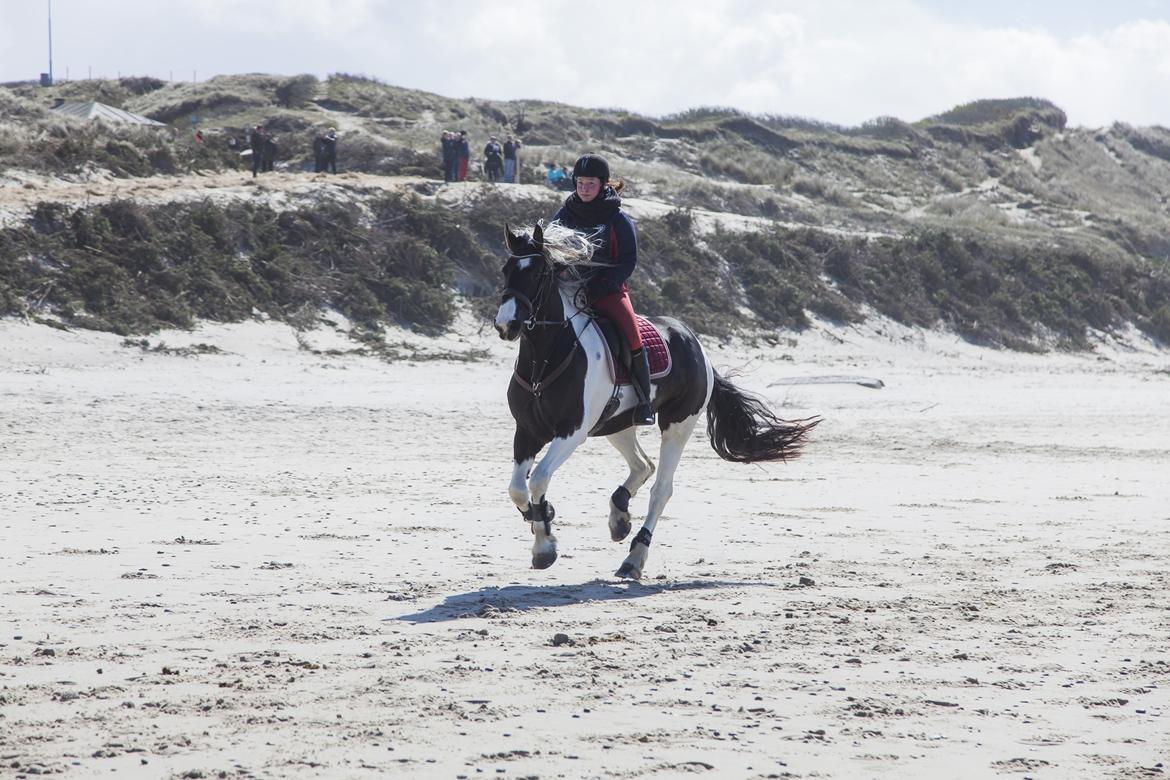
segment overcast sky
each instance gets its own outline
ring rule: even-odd
[[[1045,97],[1064,109],[1073,125],[1102,126],[1115,121],[1170,126],[1170,0],[556,0],[53,0],[53,73],[58,79],[143,74],[186,81],[233,73],[355,73],[452,97],[549,99],[581,106],[621,108],[656,116],[699,106],[730,106],[756,113],[794,115],[851,126],[884,115],[913,121],[979,98]],[[48,68],[47,0],[0,0],[0,81],[35,79]]]

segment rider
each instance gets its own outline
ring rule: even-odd
[[[644,349],[629,296],[626,282],[637,264],[637,242],[633,222],[621,209],[620,193],[624,182],[611,183],[609,179],[609,165],[602,157],[587,152],[576,161],[572,174],[574,190],[554,216],[554,220],[572,229],[584,232],[598,242],[599,250],[593,257],[607,260],[608,264],[596,270],[587,287],[591,306],[616,324],[631,349],[631,374],[639,402],[634,411],[634,424],[651,426],[656,420],[650,401],[650,382],[648,357]]]

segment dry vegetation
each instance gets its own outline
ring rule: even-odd
[[[279,137],[283,170],[308,169],[312,134],[332,125],[341,132],[341,166],[347,170],[438,178],[437,136],[444,129],[468,129],[475,148],[490,134],[520,136],[526,177],[543,160],[566,163],[582,149],[598,149],[629,182],[631,195],[670,204],[673,213],[639,222],[643,263],[636,294],[644,311],[679,313],[710,334],[729,334],[737,328],[802,328],[811,313],[849,322],[871,308],[905,323],[948,327],[976,341],[1019,348],[1083,347],[1088,328],[1113,329],[1130,323],[1170,343],[1170,131],[1160,128],[1067,129],[1063,111],[1039,99],[979,101],[913,124],[887,116],[849,129],[795,117],[751,116],[723,108],[701,108],[662,118],[531,101],[458,100],[396,87],[362,76],[335,74],[327,79],[249,75],[218,77],[202,84],[170,84],[147,78],[75,82],[48,89],[23,84],[0,90],[0,167],[63,176],[104,169],[119,177],[162,176],[235,167],[239,157],[226,141],[263,122]],[[330,203],[283,213],[205,205],[148,209],[128,202],[74,211],[46,203],[21,227],[0,232],[0,304],[6,312],[56,316],[69,324],[138,333],[203,317],[237,319],[257,307],[279,317],[308,305],[335,305],[371,327],[390,320],[436,331],[449,321],[457,291],[490,308],[501,222],[531,222],[547,213],[556,196],[541,200],[487,196],[464,203],[428,197],[371,200],[366,218],[337,212]],[[175,131],[113,128],[61,119],[45,109],[56,98],[102,100],[171,124]],[[713,229],[695,217],[710,211],[744,216],[754,230]],[[192,114],[209,139],[203,146],[189,142]]]

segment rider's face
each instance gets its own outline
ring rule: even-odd
[[[589,202],[596,198],[600,192],[601,188],[601,182],[598,177],[578,176],[576,180],[576,192],[579,198],[585,202]]]

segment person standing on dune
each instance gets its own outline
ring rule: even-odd
[[[322,171],[337,174],[336,162],[337,156],[337,136],[335,128],[330,127],[323,137],[323,144],[322,148],[323,156],[322,160],[323,162]]]
[[[263,170],[263,162],[265,142],[265,133],[262,125],[256,125],[249,135],[249,143],[252,155],[252,172],[253,178],[257,177],[258,172]]]
[[[504,168],[503,179],[505,183],[516,183],[518,169],[517,168],[517,153],[521,147],[521,142],[508,135],[503,145]]]
[[[466,130],[460,130],[456,145],[458,162],[457,181],[461,182],[466,181],[468,172],[469,162],[471,154],[470,145]]]

